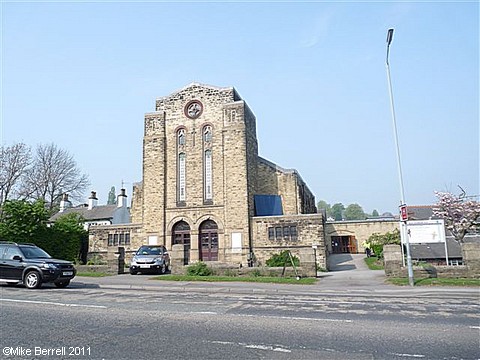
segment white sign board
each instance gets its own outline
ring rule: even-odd
[[[232,252],[235,253],[241,253],[242,249],[242,233],[232,233]]]
[[[152,236],[148,236],[148,245],[157,245],[158,243],[158,236],[150,235]]]
[[[412,220],[406,222],[407,233],[409,237],[410,244],[429,243],[445,243],[446,239],[445,234],[445,227],[443,218],[438,220]],[[405,224],[401,224],[403,233],[405,230]]]

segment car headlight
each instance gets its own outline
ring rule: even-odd
[[[55,270],[59,268],[54,264],[50,263],[49,263],[43,263],[42,266],[43,268],[48,269]]]
[[[163,263],[163,258],[159,258],[155,259],[155,262],[158,263]]]

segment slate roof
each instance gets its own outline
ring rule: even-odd
[[[410,244],[410,248],[411,254],[412,259],[416,260],[425,259],[423,260],[432,259],[445,259],[445,243],[430,243],[428,244]],[[446,240],[447,244],[448,256],[450,258],[462,258],[461,245],[451,237],[447,237]]]
[[[430,243],[428,244],[410,244],[411,255],[412,259],[416,260],[425,259],[423,260],[432,259],[445,259],[445,243]],[[447,234],[446,238],[448,254],[449,259],[456,258],[460,259],[463,257],[462,253],[461,246],[454,238],[453,236],[448,236]],[[467,235],[463,240],[465,243],[470,242],[475,242],[480,243],[480,235],[474,235]]]
[[[105,220],[112,221],[114,213],[117,207],[116,205],[106,205],[96,206],[89,210],[87,205],[81,205],[79,206],[65,209],[63,212],[59,212],[51,217],[49,221],[54,221],[65,214],[74,213],[80,214],[85,220],[90,221],[94,220],[96,221],[101,220]]]

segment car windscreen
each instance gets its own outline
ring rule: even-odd
[[[26,259],[41,258],[51,258],[51,256],[46,252],[40,248],[32,246],[19,246],[20,249],[24,255]]]
[[[160,255],[163,253],[162,248],[158,247],[143,246],[138,250],[137,255]]]

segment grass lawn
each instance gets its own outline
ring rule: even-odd
[[[317,279],[315,278],[301,278],[298,280],[295,278],[271,277],[264,277],[260,276],[256,277],[240,277],[218,276],[200,276],[178,275],[160,275],[162,276],[153,277],[152,280],[177,281],[192,281],[215,282],[244,282],[267,283],[286,284],[290,284],[311,285],[316,283]]]
[[[458,278],[459,279],[439,278],[425,278],[421,279],[414,279],[414,285],[419,286],[459,286],[480,287],[480,279]],[[395,285],[409,285],[408,278],[390,278],[386,281]]]
[[[364,259],[367,265],[370,270],[384,270],[384,268],[383,259],[379,259],[375,256],[370,256],[372,257],[367,257]]]

